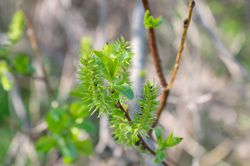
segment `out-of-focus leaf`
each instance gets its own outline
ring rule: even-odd
[[[157,139],[157,141],[162,138],[162,128],[158,127],[154,129],[154,132]]]
[[[76,144],[77,148],[84,154],[87,155],[91,155],[93,152],[93,144],[91,140],[86,140],[82,141],[77,141]]]
[[[165,152],[162,150],[158,150],[157,152],[156,150],[155,161],[157,163],[161,163],[165,158]]]
[[[50,110],[47,115],[46,117],[46,121],[48,125],[48,129],[53,132],[58,134],[62,132],[63,131],[67,130],[69,125],[70,125],[71,121],[70,122],[70,117],[64,112],[66,111],[60,108],[56,108],[51,110]]]
[[[36,149],[39,151],[43,152],[47,152],[51,150],[56,144],[56,140],[52,137],[48,136],[44,136],[40,138],[36,143]]]
[[[30,60],[27,55],[19,54],[21,55],[18,55],[15,57],[13,65],[14,65],[16,71],[21,74],[28,75],[33,74],[31,73],[35,70],[32,67]]]
[[[9,50],[7,46],[0,45],[0,58],[3,57],[7,57],[9,53]]]
[[[0,61],[0,75],[2,74],[6,74],[4,73],[8,72],[8,67],[6,62],[1,60]]]
[[[1,75],[1,83],[3,87],[4,90],[9,91],[12,89],[13,83],[6,75]]]
[[[87,107],[87,106],[82,103],[83,102],[75,101],[77,102],[73,102],[70,107],[70,110],[71,114],[75,116],[75,117],[84,118],[88,116],[89,114]]]
[[[95,132],[95,128],[93,124],[93,123],[85,121],[79,124],[76,124],[75,127],[77,127],[77,128],[85,130],[87,133],[92,134],[93,134],[94,130]]]
[[[63,156],[63,159],[65,163],[71,163],[76,159],[78,155],[77,156],[77,151],[76,147],[71,140],[65,139],[61,137],[60,137],[58,141],[59,147],[61,152]]]
[[[21,11],[17,11],[14,15],[11,22],[8,33],[7,34],[9,38],[10,41],[14,44],[20,40],[23,34],[23,32],[25,25],[24,13]]]

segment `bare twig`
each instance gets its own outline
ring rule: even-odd
[[[159,120],[161,114],[164,108],[170,92],[170,90],[172,87],[178,71],[180,63],[181,58],[183,53],[185,41],[186,41],[187,32],[191,21],[193,11],[194,5],[195,7],[195,2],[194,0],[190,0],[189,3],[189,5],[188,18],[184,20],[184,27],[181,38],[181,41],[179,45],[176,57],[176,61],[174,66],[172,70],[169,82],[164,90],[164,91],[162,95],[165,100],[164,103],[165,101],[164,105],[162,104],[161,104],[159,109],[158,109],[156,114],[157,116],[155,121],[152,126],[153,127],[155,127],[157,124]],[[162,108],[161,106],[163,105],[164,107]]]
[[[31,46],[35,54],[34,53],[35,57],[35,58],[37,62],[41,68],[43,80],[46,86],[48,93],[49,95],[52,91],[51,86],[50,86],[46,70],[44,65],[43,64],[42,59],[38,46],[38,41],[36,35],[35,35],[33,26],[31,21],[28,17],[26,13],[23,11],[25,19],[26,24],[28,29],[27,31],[27,35],[29,40],[31,44]]]

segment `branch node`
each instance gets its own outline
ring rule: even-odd
[[[194,8],[195,4],[196,4],[194,0],[193,2],[192,0],[191,7]]]
[[[187,17],[183,22],[184,26],[184,28],[187,28],[189,24],[189,21]]]

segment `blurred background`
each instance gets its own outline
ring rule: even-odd
[[[160,85],[149,52],[147,40],[148,36],[143,24],[144,11],[140,0],[0,0],[0,44],[4,43],[14,13],[18,10],[22,10],[25,14],[26,25],[22,39],[9,49],[9,56],[15,60],[18,65],[24,61],[15,57],[26,56],[30,60],[32,73],[28,76],[24,74],[16,73],[9,74],[15,84],[8,93],[0,85],[0,165],[10,166],[43,165],[50,166],[65,165],[60,154],[53,151],[45,155],[41,154],[35,145],[36,141],[47,132],[47,125],[44,120],[47,112],[73,101],[72,91],[77,83],[77,68],[79,57],[80,43],[83,38],[88,38],[92,41],[94,49],[101,49],[105,43],[114,41],[121,36],[130,41],[135,54],[130,72],[135,93],[139,94],[144,81],[148,79]],[[192,21],[189,30],[186,44],[179,72],[166,107],[160,119],[160,124],[167,132],[172,131],[177,135],[184,138],[182,143],[169,151],[167,156],[181,166],[249,166],[250,160],[250,58],[250,1],[238,0],[197,0]],[[94,143],[88,146],[93,153],[89,158],[86,154],[79,157],[71,165],[110,166],[125,166],[154,165],[151,155],[142,155],[136,151],[116,144],[113,139],[105,117],[98,119],[96,115],[86,118],[90,125],[87,137]],[[181,35],[183,22],[187,15],[187,8],[188,0],[149,0],[153,16],[162,16],[164,22],[156,31],[157,42],[164,71],[167,79],[174,64],[176,54]]]

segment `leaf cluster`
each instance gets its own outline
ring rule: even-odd
[[[173,131],[172,133],[171,131],[167,138],[164,139],[163,136],[163,129],[159,127],[157,128],[155,128],[154,132],[157,139],[157,146],[155,158],[155,162],[160,163],[164,160],[166,155],[166,151],[167,149],[175,146],[181,142],[182,140],[182,138],[181,137],[177,137],[173,135]]]
[[[151,126],[155,119],[155,111],[157,108],[159,104],[158,99],[157,101],[158,93],[158,88],[153,84],[152,84],[148,81],[147,81],[143,89],[143,95],[141,99],[139,99],[138,104],[140,108],[140,112],[136,113],[134,117],[133,124],[137,126],[142,137],[145,137],[151,128]]]
[[[150,28],[158,28],[162,23],[162,17],[159,17],[155,18],[151,15],[149,10],[146,10],[145,14],[144,15],[144,23],[145,27],[149,29]]]
[[[128,69],[131,62],[132,53],[128,41],[127,43],[123,37],[121,39],[113,43],[106,44],[102,50],[93,50],[89,45],[89,48],[86,47],[87,43],[83,42],[81,53],[79,70],[80,76],[80,83],[83,101],[87,104],[92,112],[98,110],[100,114],[105,113],[109,118],[112,128],[114,128],[114,138],[120,143],[130,146],[134,146],[139,139],[138,135],[140,132],[144,137],[151,128],[151,123],[154,119],[153,110],[154,112],[158,104],[157,97],[157,88],[149,82],[145,84],[142,99],[137,100],[141,108],[140,113],[136,114],[134,118],[130,120],[125,116],[125,112],[117,107],[117,102],[121,103],[122,107],[127,108],[127,102],[135,97],[128,78]]]
[[[113,43],[108,43],[100,50],[93,50],[90,43],[85,40],[82,42],[82,46],[80,58],[79,72],[80,84],[79,89],[84,103],[92,113],[99,110],[99,114],[105,114],[109,119],[110,125],[114,130],[113,136],[116,141],[129,147],[137,147],[141,137],[144,138],[148,137],[148,133],[152,129],[151,125],[155,120],[155,112],[159,104],[158,98],[158,87],[148,81],[144,84],[142,97],[133,100],[134,96],[135,96],[128,78],[128,69],[131,62],[132,53],[128,41],[127,43],[123,37],[121,39]],[[165,150],[170,147],[175,145],[180,142],[180,139],[171,135],[164,141],[160,132],[157,132],[157,148],[155,161],[159,162],[165,159]],[[131,118],[129,114],[127,105],[130,99],[140,107],[140,110]]]
[[[24,15],[22,11],[17,11],[14,15],[11,22],[6,36],[7,36],[7,41],[0,43],[0,78],[1,82],[0,82],[4,90],[8,91],[12,89],[13,83],[8,73],[12,73],[24,75],[30,75],[33,73],[34,69],[31,64],[31,62],[29,58],[26,54],[20,53],[14,53],[14,55],[12,55],[13,53],[11,52],[12,48],[16,44],[21,40],[25,26],[25,20]]]
[[[46,121],[48,128],[48,134],[42,137],[36,142],[36,146],[37,150],[41,152],[46,153],[53,149],[57,149],[63,157],[64,163],[70,163],[76,160],[79,156],[79,154],[90,155],[93,151],[93,145],[91,140],[88,135],[93,132],[94,128],[92,124],[85,119],[88,117],[88,111],[86,111],[86,107],[81,102],[75,101],[69,106],[66,105],[61,107],[54,108],[49,111],[46,116]]]

